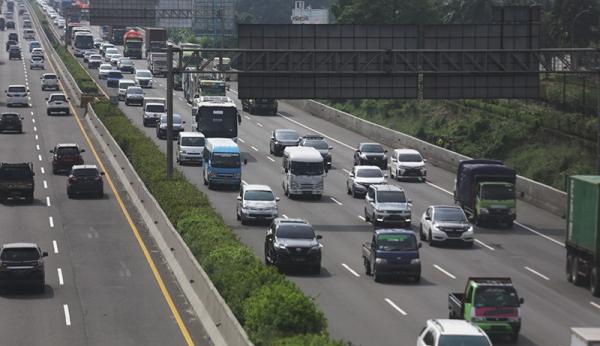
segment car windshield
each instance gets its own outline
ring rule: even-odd
[[[245,192],[244,197],[245,200],[256,201],[274,201],[275,199],[274,195],[273,195],[272,191],[264,190],[251,190]]]
[[[278,227],[276,236],[279,238],[296,239],[314,239],[315,235],[313,230],[311,226],[304,224],[293,224],[289,225],[287,224],[283,224]]]
[[[297,132],[295,131],[276,131],[276,136],[275,134],[276,139],[280,140],[289,141],[297,141],[299,138],[299,136]]]
[[[321,140],[308,140],[304,142],[304,146],[311,147],[312,147],[316,149],[325,150],[329,149],[329,145],[325,141]]]
[[[47,80],[53,80],[57,79],[57,76],[55,75],[44,75],[44,77],[43,78]]]
[[[128,94],[143,95],[143,93],[144,93],[142,89],[138,87],[129,87],[128,86],[127,91]]]
[[[381,203],[406,203],[406,200],[405,195],[403,191],[379,191],[377,194],[377,201]]]
[[[3,250],[0,259],[4,261],[35,261],[40,258],[40,254],[38,250],[34,248],[8,248]]]
[[[479,335],[441,335],[438,340],[438,346],[491,346],[491,345],[485,336]]]
[[[112,66],[106,65],[102,65],[101,67],[100,65],[100,70],[112,70]]]
[[[379,178],[383,177],[383,174],[381,170],[373,168],[374,169],[368,168],[370,169],[361,169],[357,170],[356,175],[357,177],[370,178]]]
[[[180,115],[178,114],[173,114],[173,124],[177,124],[178,125],[182,124],[182,119]],[[167,116],[165,115],[161,115],[160,121],[162,124],[166,124],[167,122]]]
[[[503,185],[483,185],[481,191],[481,199],[490,200],[511,200],[515,199],[515,192],[513,186]]]
[[[78,156],[80,153],[79,149],[76,147],[61,147],[56,150],[57,155],[72,156]]]
[[[80,177],[89,177],[98,176],[98,170],[94,168],[79,168],[73,170],[72,175]]]
[[[465,216],[461,209],[457,208],[436,208],[434,212],[434,217],[435,221],[446,221],[465,222],[467,221]]]
[[[155,104],[151,104],[146,106],[146,111],[149,112],[160,113],[164,113],[165,111],[165,107],[162,105]]]
[[[2,119],[7,120],[17,120],[19,119],[19,115],[18,114],[10,113],[4,113],[6,114],[2,114]]]
[[[213,153],[211,160],[211,166],[218,168],[239,168],[241,165],[240,154],[236,153]]]
[[[122,78],[122,76],[121,72],[116,71],[112,71],[108,73],[108,78],[115,79],[115,78],[118,79]]]
[[[30,59],[35,62],[40,62],[44,60],[40,57],[36,56],[35,56]]]
[[[519,300],[516,292],[514,288],[510,286],[503,287],[499,286],[494,287],[490,286],[481,286],[476,289],[474,301],[475,307],[519,307]]]
[[[122,65],[133,65],[133,61],[132,61],[128,59],[123,59],[125,60],[121,60],[120,63]]]
[[[204,146],[205,142],[205,138],[203,137],[183,137],[181,140],[181,146],[195,147],[200,147]]]
[[[102,56],[101,58],[101,55],[90,55],[89,60],[101,60]]]
[[[371,153],[383,153],[384,151],[383,147],[381,145],[377,144],[363,144],[360,149],[362,152]]]
[[[27,88],[23,86],[20,86],[16,87],[9,87],[8,90],[9,93],[13,92],[16,93],[22,93],[26,92]]]
[[[399,154],[398,159],[401,162],[420,162],[422,161],[422,157],[418,154]]]
[[[105,51],[105,53],[109,55],[112,54],[117,54],[119,53],[117,49],[115,48],[107,48]]]
[[[140,71],[136,72],[136,74],[137,77],[148,78],[152,77],[152,74],[148,71]]]
[[[291,172],[295,175],[307,175],[309,176],[322,175],[324,170],[323,162],[304,162],[292,161],[290,167],[291,165]]]
[[[125,89],[127,91],[129,87],[135,86],[135,82],[129,81],[123,82],[125,81],[121,81],[119,85],[120,85],[120,89]]]
[[[57,101],[66,102],[66,96],[61,94],[57,95],[52,95],[50,99],[51,102]]]
[[[406,251],[417,250],[417,244],[416,237],[412,234],[399,234],[382,234],[378,235],[377,240],[377,246],[378,250],[385,251]]]
[[[24,165],[19,165],[17,166],[13,166],[7,167],[5,166],[0,169],[0,178],[7,180],[16,180],[24,178],[31,178],[33,173],[28,166]]]

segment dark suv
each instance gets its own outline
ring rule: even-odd
[[[276,218],[267,232],[265,239],[264,252],[265,263],[276,266],[278,269],[282,269],[285,265],[310,268],[313,273],[320,274],[321,268],[321,250],[322,246],[318,240],[322,239],[321,235],[315,235],[313,228],[309,223],[301,219]]]
[[[85,149],[80,149],[77,144],[57,144],[54,149],[49,152],[53,154],[52,166],[53,174],[57,174],[60,172],[69,172],[74,165],[82,165],[84,161],[81,155],[82,152],[85,152]]]
[[[0,284],[4,287],[11,285],[33,285],[42,294],[45,289],[45,270],[43,258],[48,256],[47,252],[42,252],[39,246],[33,243],[8,243],[1,246],[0,253]]]
[[[0,202],[6,202],[8,198],[24,198],[27,203],[32,203],[34,198],[34,177],[33,166],[31,162],[27,162],[23,163],[0,163]]]
[[[81,194],[91,194],[96,196],[101,199],[104,195],[103,190],[103,182],[102,177],[105,173],[99,171],[96,165],[74,165],[72,168],[67,180],[67,194],[70,199]]]
[[[20,133],[22,133],[22,122],[23,118],[17,113],[2,113],[0,116],[0,132],[6,132],[10,131]]]
[[[18,45],[14,45],[10,47],[8,51],[9,53],[9,60],[16,59],[20,60],[21,58],[22,60],[21,50]]]
[[[290,129],[277,129],[272,131],[269,143],[270,149],[270,153],[276,155],[282,155],[286,147],[291,146],[298,146],[301,139],[297,131]]]
[[[8,40],[7,42],[6,40],[5,48],[6,46],[6,51],[9,51],[10,47],[14,45],[18,45],[18,42],[13,40]]]
[[[387,166],[388,164],[386,155],[387,151],[380,144],[376,143],[360,143],[354,154],[354,165],[370,165],[379,166],[383,170],[387,170]]]
[[[273,115],[277,115],[278,106],[278,102],[273,99],[242,99],[241,102],[243,111],[247,111],[251,114],[260,113]]]

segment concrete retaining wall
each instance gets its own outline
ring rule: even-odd
[[[390,129],[320,103],[313,100],[286,100],[285,103],[303,110],[315,116],[355,132],[366,137],[371,138],[391,148],[399,148],[403,147],[410,148],[420,151],[429,163],[454,173],[460,161],[471,158],[460,154],[434,145],[403,133]],[[524,177],[518,176],[516,189],[519,199],[562,217],[566,216],[566,193],[549,186],[539,183]]]

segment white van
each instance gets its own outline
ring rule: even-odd
[[[314,196],[318,199],[321,199],[324,189],[324,177],[326,176],[327,168],[324,163],[322,155],[314,147],[286,147],[283,154],[282,170],[283,180],[282,185],[285,195],[291,197],[294,195],[307,195]]]
[[[180,132],[177,141],[176,161],[180,164],[186,163],[186,162],[202,164],[203,156],[202,157],[205,144],[205,137],[203,133],[197,132]]]

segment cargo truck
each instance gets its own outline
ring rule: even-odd
[[[146,56],[148,57],[150,52],[163,52],[166,50],[167,36],[167,30],[164,28],[145,28],[145,48]]]
[[[161,75],[166,76],[168,68],[167,67],[167,53],[161,52],[149,52],[147,56],[148,68],[154,76]]]
[[[392,277],[407,277],[411,278],[416,282],[420,282],[421,272],[421,262],[419,254],[419,249],[422,245],[418,241],[413,231],[409,229],[375,229],[372,234],[371,241],[367,242],[362,245],[362,257],[366,275],[372,275],[375,281],[379,282],[383,276]]]
[[[600,226],[600,176],[572,176],[568,178],[567,191],[567,232],[565,245],[567,254],[566,264],[567,280],[576,285],[587,285],[594,296],[600,297]]]
[[[138,59],[142,59],[143,36],[135,30],[128,30],[123,36],[123,45],[124,47],[123,52],[123,56],[126,57],[134,58]]]
[[[128,31],[124,28],[115,28],[113,27],[111,31],[110,39],[110,43],[114,45],[123,45],[123,38],[124,34]]]
[[[524,298],[519,298],[510,278],[504,277],[472,277],[468,279],[464,292],[459,293],[454,292],[449,294],[448,302],[449,314],[449,319],[463,319],[475,323],[489,335],[507,336],[515,343],[518,339],[521,326],[521,314],[520,307],[524,302]]]
[[[480,159],[476,160],[463,160],[459,164],[455,181],[454,200],[472,219],[475,224],[480,224],[484,222],[503,223],[510,228],[516,218],[516,196],[515,192],[516,176],[516,171],[504,165],[501,161]]]
[[[600,328],[571,328],[571,335],[570,346],[600,346]]]

